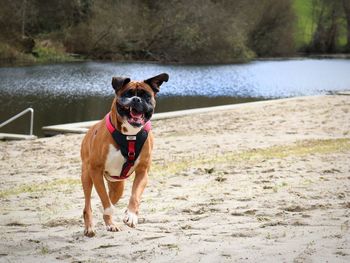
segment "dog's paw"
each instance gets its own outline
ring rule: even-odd
[[[134,213],[127,209],[125,212],[125,215],[123,221],[126,225],[133,228],[136,227],[136,226],[138,222],[138,216]]]
[[[122,230],[117,226],[114,224],[109,224],[111,225],[106,225],[106,226],[107,231],[114,232],[118,232]]]
[[[95,232],[93,228],[91,227],[87,227],[89,228],[85,228],[84,233],[85,236],[90,237],[94,237],[96,233]]]

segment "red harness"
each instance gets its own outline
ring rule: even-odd
[[[134,166],[135,162],[139,155],[151,129],[151,123],[149,120],[140,131],[135,135],[125,135],[116,129],[111,122],[110,117],[110,113],[108,113],[105,118],[107,128],[110,133],[114,139],[116,143],[120,148],[121,154],[127,159],[123,166],[121,172],[119,176],[114,176],[110,175],[111,178],[116,179],[126,179],[131,175],[128,175],[130,169]]]

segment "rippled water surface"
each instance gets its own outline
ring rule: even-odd
[[[26,107],[34,107],[35,113],[35,133],[41,135],[40,128],[45,125],[97,119],[101,118],[108,111],[113,95],[111,84],[111,76],[128,76],[134,79],[142,80],[166,71],[170,76],[170,80],[162,86],[159,95],[157,108],[158,112],[181,109],[251,101],[263,99],[322,94],[331,91],[350,89],[350,60],[332,59],[317,60],[312,58],[302,60],[274,61],[261,61],[237,65],[163,65],[147,63],[112,63],[90,62],[10,68],[0,68],[0,123]],[[27,119],[20,119],[16,124],[10,125],[0,131],[24,132],[28,130]]]

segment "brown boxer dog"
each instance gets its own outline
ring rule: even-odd
[[[169,75],[164,73],[143,81],[130,81],[130,78],[112,77],[112,85],[115,91],[115,96],[110,111],[106,117],[89,129],[82,142],[81,150],[82,168],[81,178],[85,200],[85,205],[83,213],[85,227],[84,234],[89,237],[95,236],[91,203],[91,193],[93,184],[101,200],[104,211],[103,216],[107,230],[113,232],[120,231],[119,227],[113,222],[113,207],[121,197],[124,189],[125,179],[135,172],[129,203],[125,212],[124,223],[130,227],[135,227],[138,222],[138,215],[141,197],[148,180],[148,173],[151,163],[151,154],[153,146],[153,137],[149,121],[153,114],[156,102],[155,98],[162,83],[168,81]],[[104,179],[106,179],[108,186],[108,194],[105,186]]]

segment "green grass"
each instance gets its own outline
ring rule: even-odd
[[[256,149],[239,152],[229,153],[209,158],[201,158],[168,163],[167,165],[153,165],[151,173],[155,174],[164,175],[175,174],[188,169],[188,168],[193,167],[214,166],[219,164],[230,163],[230,164],[243,162],[246,163],[253,163],[253,164],[262,160],[286,158],[290,156],[305,156],[311,154],[325,154],[344,151],[350,151],[350,139],[336,139],[332,140],[314,140],[302,141],[290,146],[283,145],[260,149]]]
[[[51,191],[58,190],[62,189],[62,187],[67,186],[73,186],[81,184],[81,183],[80,179],[72,179],[66,178],[68,179],[57,179],[50,182],[37,183],[31,184],[24,184],[20,186],[0,191],[0,198],[2,198],[14,195],[18,195],[24,193],[34,193]]]
[[[338,152],[346,152],[350,151],[350,139],[344,138],[346,139],[312,140],[302,141],[292,145],[284,145],[258,149],[254,149],[238,152],[233,152],[207,158],[199,156],[197,159],[186,160],[182,160],[174,162],[170,162],[165,165],[154,164],[150,173],[154,176],[165,176],[182,172],[194,167],[212,166],[229,163],[231,165],[235,163],[249,163],[254,164],[263,160],[274,159],[281,159],[293,156],[296,157],[305,156],[313,154],[326,154]],[[46,182],[33,184],[26,184],[0,191],[0,198],[5,198],[14,195],[18,195],[24,193],[41,193],[51,191],[62,191],[68,187],[76,186],[81,184],[80,179],[57,179],[50,182]]]

